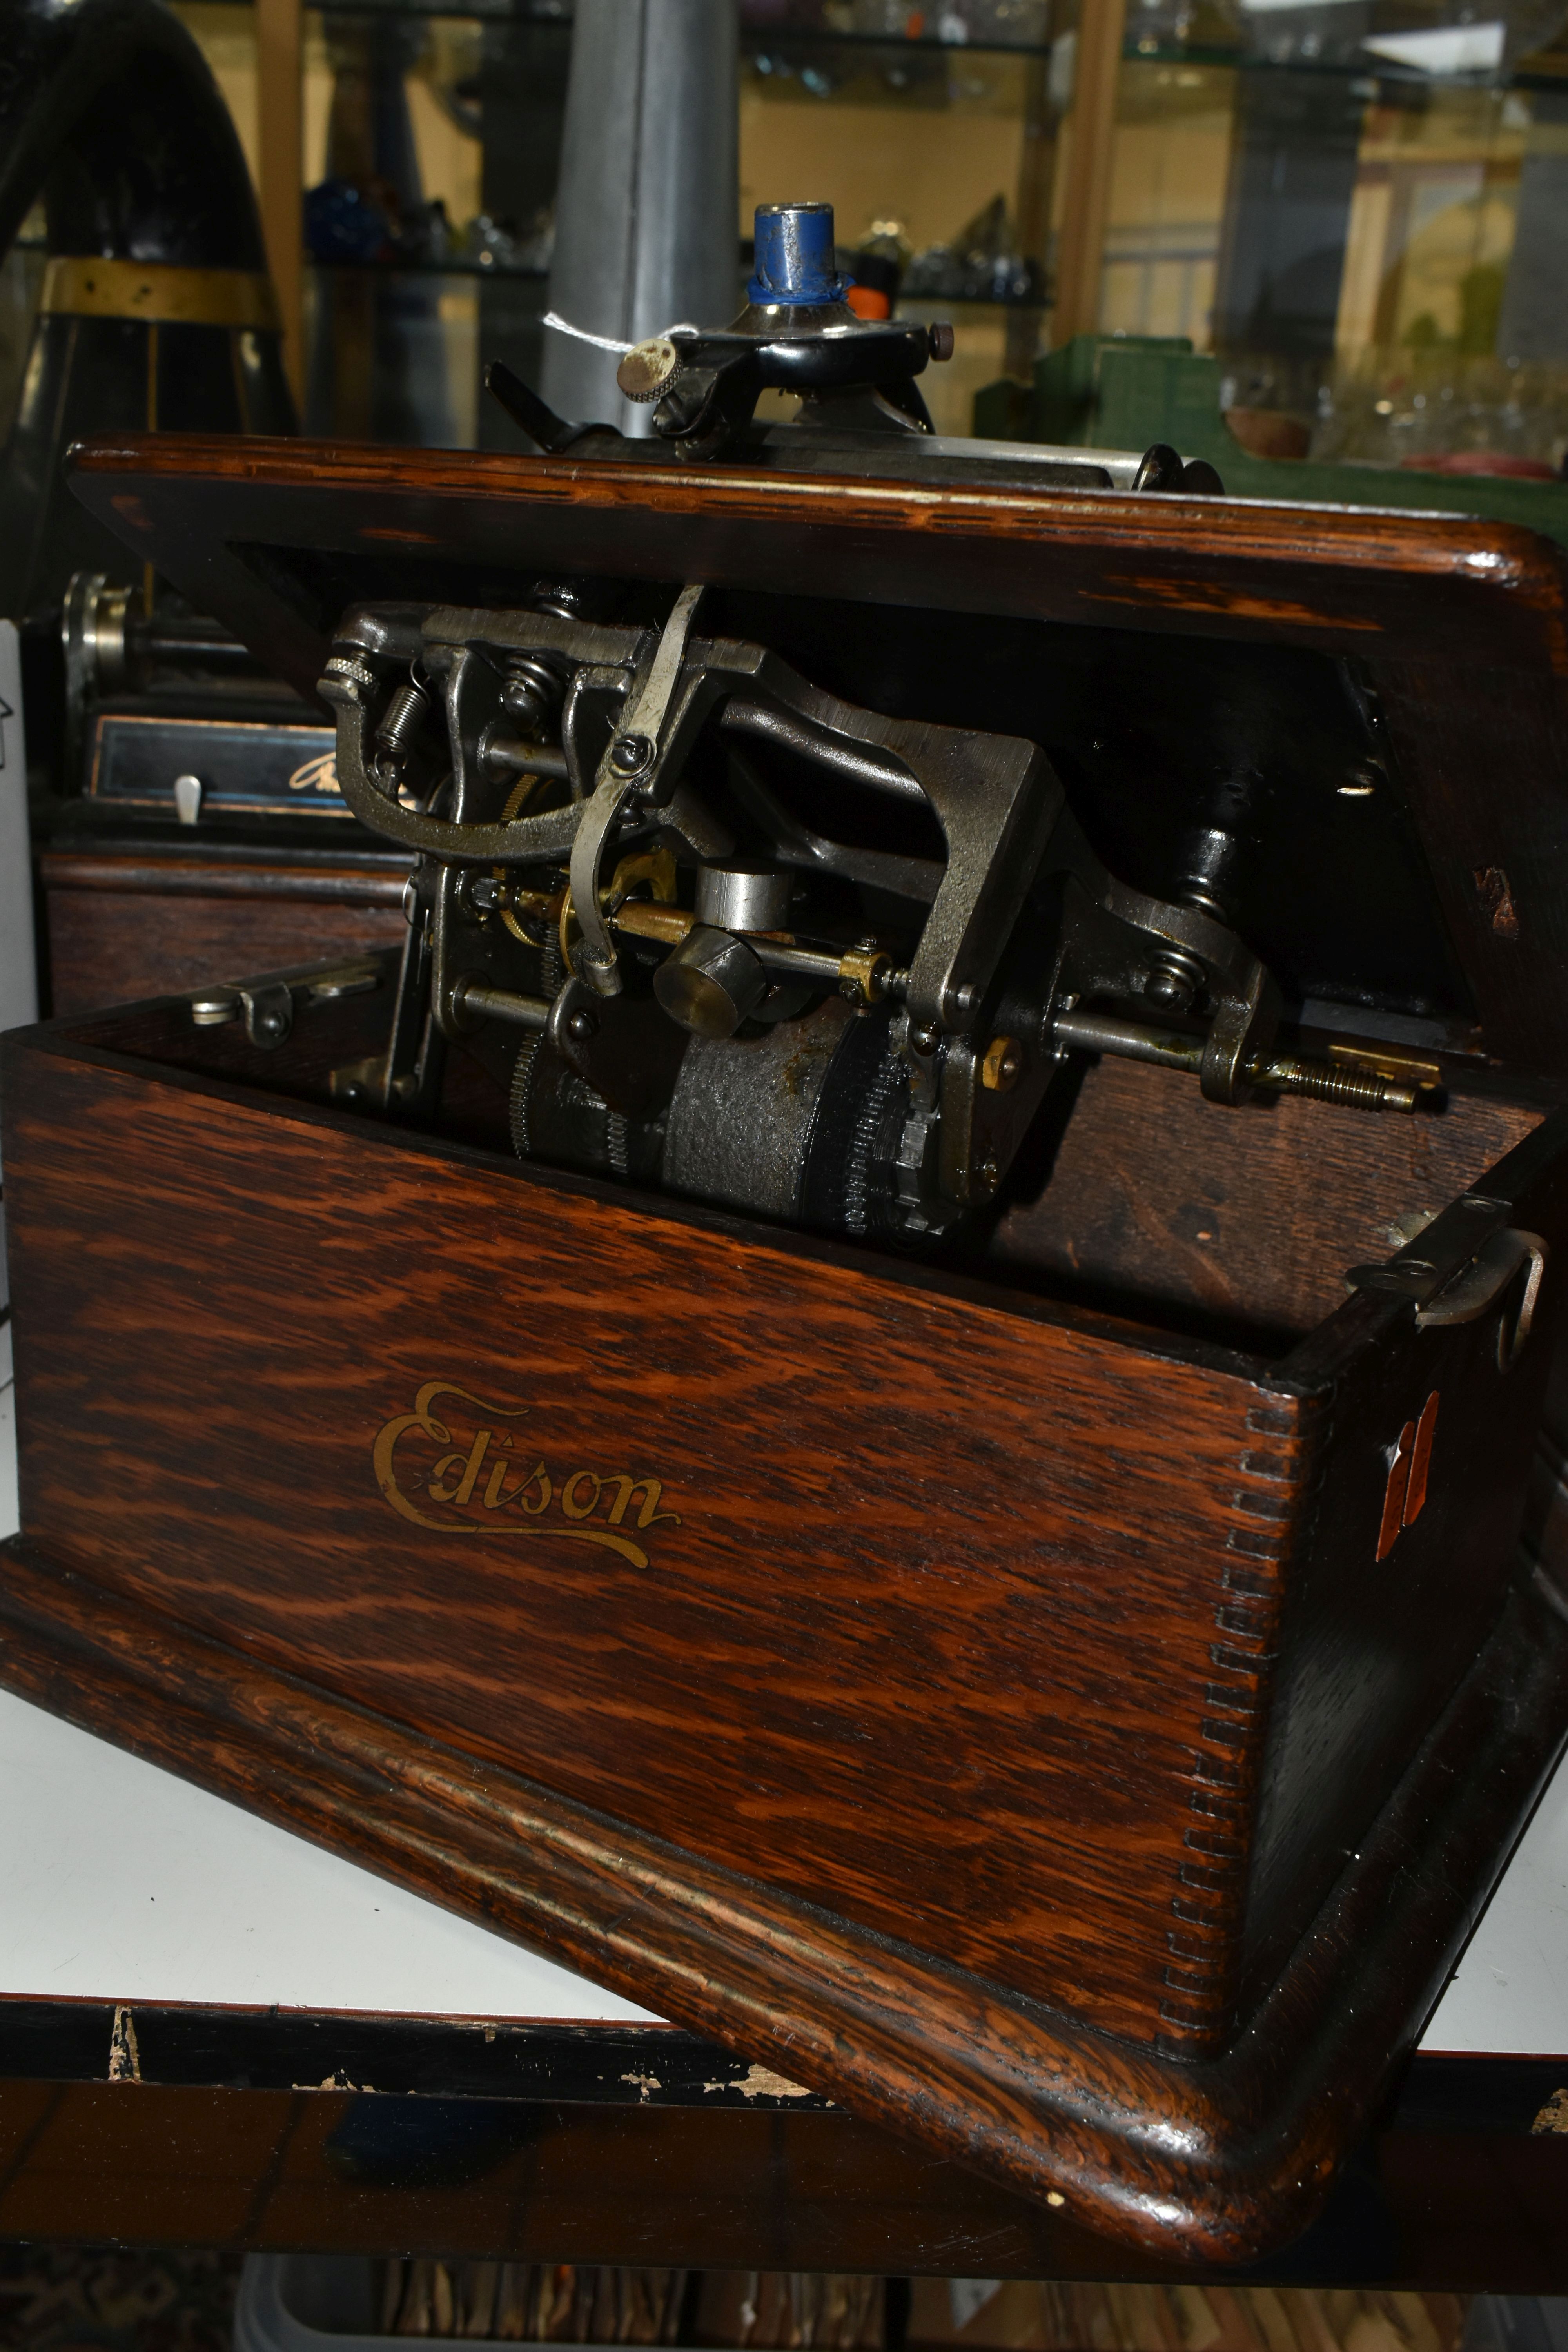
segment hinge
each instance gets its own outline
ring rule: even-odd
[[[1353,1266],[1345,1276],[1351,1288],[1393,1293],[1411,1302],[1417,1328],[1426,1329],[1479,1321],[1501,1304],[1521,1270],[1528,1269],[1517,1315],[1500,1328],[1498,1349],[1500,1370],[1511,1370],[1530,1338],[1549,1255],[1548,1245],[1540,1235],[1511,1225],[1512,1204],[1486,1195],[1466,1193],[1408,1245],[1384,1265]]]

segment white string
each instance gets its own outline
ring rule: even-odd
[[[594,334],[573,324],[552,310],[545,314],[542,323],[546,327],[594,346],[624,355],[637,347],[635,343]],[[700,331],[689,322],[681,322],[662,331],[662,338],[681,332],[695,333]],[[662,339],[651,337],[643,339],[647,341]]]
[[[546,313],[542,322],[544,326],[596,347],[624,354],[635,347],[630,343],[591,333],[574,325],[552,310]]]

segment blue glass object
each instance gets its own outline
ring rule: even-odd
[[[818,204],[761,205],[756,208],[754,272],[747,286],[748,300],[753,304],[829,304],[842,300],[847,283],[835,269],[834,214],[831,205]]]
[[[305,243],[316,261],[366,264],[381,257],[389,243],[389,223],[384,211],[345,179],[330,177],[308,192],[303,202]]]

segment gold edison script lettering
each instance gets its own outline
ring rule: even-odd
[[[336,750],[310,759],[294,771],[288,779],[289,791],[342,796],[336,772]]]
[[[446,1533],[547,1536],[614,1550],[639,1569],[649,1565],[648,1554],[626,1528],[636,1497],[635,1528],[640,1533],[661,1522],[680,1524],[679,1515],[658,1507],[663,1491],[659,1480],[577,1468],[558,1480],[544,1462],[493,1424],[524,1418],[531,1408],[490,1405],[454,1382],[432,1380],[418,1390],[412,1411],[391,1418],[377,1433],[372,1455],[377,1482],[386,1501],[408,1521]],[[466,1447],[432,1409],[443,1398],[471,1408],[481,1423]],[[398,1446],[416,1435],[444,1450],[428,1469],[410,1474],[407,1450],[399,1467]],[[414,1496],[420,1486],[436,1510],[425,1509]]]

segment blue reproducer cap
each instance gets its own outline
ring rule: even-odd
[[[747,299],[753,304],[829,304],[842,299],[847,282],[835,270],[834,213],[831,204],[758,205],[754,215],[755,252],[754,273],[747,286]]]

